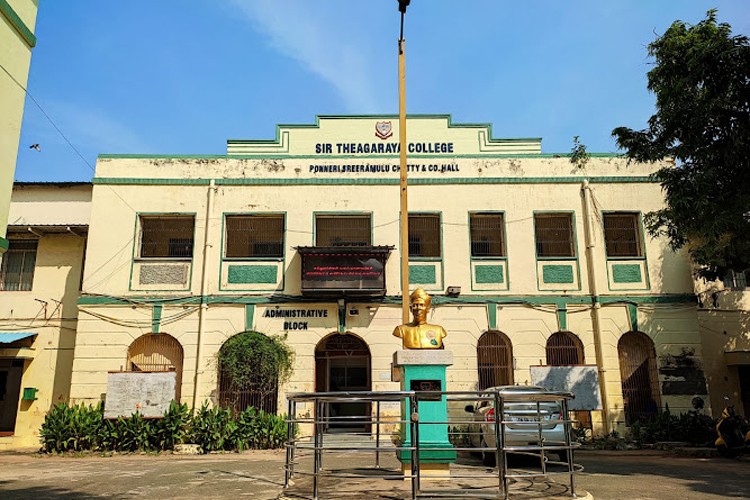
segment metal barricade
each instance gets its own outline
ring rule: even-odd
[[[288,395],[287,441],[284,488],[289,489],[295,476],[312,478],[311,493],[314,500],[319,498],[322,478],[369,479],[402,479],[410,482],[410,498],[415,499],[424,496],[500,498],[508,499],[510,483],[524,481],[534,483],[539,477],[547,480],[556,475],[569,475],[567,490],[571,497],[575,497],[574,475],[584,469],[574,462],[573,450],[579,445],[572,440],[568,407],[569,393],[515,391],[511,392],[486,391],[405,391],[375,392],[371,391],[298,393]],[[447,474],[429,476],[431,488],[425,487],[419,459],[425,451],[419,437],[425,426],[447,426],[451,443],[449,448],[430,447],[430,452],[454,450],[460,457]],[[445,399],[449,409],[447,421],[425,421],[419,414],[419,400],[433,400],[437,397]],[[355,453],[375,455],[366,473],[360,468],[323,467],[329,459]],[[370,415],[338,416],[326,411],[327,404],[352,402],[369,403]],[[508,458],[510,453],[539,458],[539,468],[534,470],[509,469]],[[487,417],[479,421],[476,414],[468,415],[461,404],[468,402],[479,408],[488,407],[494,409],[494,422]],[[479,466],[462,457],[477,452],[483,454],[494,454],[495,467]],[[410,438],[408,443],[383,438],[392,427],[397,427],[401,437],[408,426]],[[548,428],[563,425],[563,440],[551,442],[545,436]],[[520,430],[525,435],[534,431],[537,439],[522,445],[510,443]],[[396,452],[411,456],[408,467],[394,468]],[[328,432],[343,425],[360,427],[360,431]],[[549,408],[553,404],[560,409],[558,418],[550,420]],[[494,447],[487,444],[483,433],[494,432]],[[454,490],[460,480],[466,485],[468,479],[473,488]],[[549,453],[557,454],[565,460],[550,460]],[[520,421],[517,415],[519,406],[524,408],[524,416]],[[310,462],[310,469],[305,471],[301,464]],[[471,445],[476,442],[479,431],[479,446]],[[398,416],[393,410],[398,407]]]

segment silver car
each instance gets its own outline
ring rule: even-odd
[[[539,454],[534,448],[540,446],[540,439],[545,448],[550,447],[550,451],[545,451],[545,455],[555,454],[556,458],[565,456],[563,451],[556,448],[566,446],[565,425],[561,404],[557,401],[536,401],[543,399],[542,395],[549,392],[546,388],[535,386],[499,386],[486,389],[483,399],[472,405],[467,405],[464,410],[474,415],[473,421],[469,426],[469,434],[471,445],[478,448],[496,448],[495,392],[499,394],[503,399],[505,430],[505,449],[510,452],[529,452]],[[496,456],[494,450],[482,450],[483,464],[490,466],[495,466]]]

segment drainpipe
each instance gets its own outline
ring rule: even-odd
[[[596,362],[599,382],[599,386],[603,408],[602,413],[602,421],[605,434],[610,433],[609,411],[606,388],[605,371],[603,364],[603,352],[601,336],[600,305],[596,275],[596,264],[594,258],[595,241],[593,236],[591,220],[591,190],[588,180],[584,180],[581,186],[583,197],[583,216],[586,250],[586,258],[589,289],[592,302],[591,312]]]
[[[214,198],[216,190],[215,180],[211,179],[208,190],[207,197],[207,201],[202,258],[202,265],[200,287],[200,302],[198,328],[196,346],[196,357],[192,405],[193,409],[197,407],[199,386],[201,381],[202,369],[201,363],[202,349],[202,339],[205,328],[205,318],[208,307],[206,300],[207,288],[207,274],[209,249],[211,246],[209,238],[209,230],[211,217],[213,210]]]

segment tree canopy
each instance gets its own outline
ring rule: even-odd
[[[750,268],[750,47],[747,36],[733,35],[729,24],[717,22],[715,10],[710,10],[704,20],[692,26],[677,20],[659,37],[648,46],[648,54],[656,60],[648,75],[648,89],[656,96],[656,112],[648,121],[648,127],[642,131],[618,126],[612,134],[629,159],[642,162],[671,159],[674,163],[655,172],[653,177],[661,183],[666,198],[666,208],[647,214],[645,220],[649,234],[666,236],[672,249],[686,248],[699,268],[698,274],[709,279],[722,278],[729,270],[742,271]]]

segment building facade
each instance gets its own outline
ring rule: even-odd
[[[0,450],[39,447],[39,429],[47,412],[57,403],[68,402],[78,315],[77,301],[79,297],[88,225],[92,187],[90,183],[16,183],[12,194],[8,232],[9,245],[0,265]]]
[[[748,290],[748,279],[750,270],[743,273],[732,272],[721,282],[698,282],[696,288],[700,306],[698,316],[698,323],[706,362],[705,367],[706,377],[711,389],[711,405],[716,415],[727,404],[726,397],[739,413],[743,413],[746,417],[750,416],[750,290]]]
[[[215,356],[226,340],[248,329],[284,337],[296,353],[293,377],[277,393],[281,404],[287,391],[398,390],[391,378],[391,357],[401,344],[391,333],[401,321],[397,118],[392,116],[319,117],[313,125],[279,126],[274,140],[229,140],[227,155],[202,156],[101,155],[93,182],[91,221],[70,392],[71,401],[93,403],[106,398],[108,372],[138,370],[178,372],[177,397],[191,405],[224,398]],[[455,361],[448,371],[448,390],[475,390],[497,385],[531,383],[532,365],[594,365],[600,377],[604,410],[591,412],[594,428],[623,429],[628,422],[667,405],[676,412],[689,410],[693,396],[707,397],[703,352],[689,262],[685,254],[672,252],[665,241],[644,236],[641,215],[664,206],[660,186],[647,176],[660,165],[632,164],[614,155],[591,155],[587,161],[572,163],[568,155],[541,154],[541,139],[494,139],[489,124],[454,124],[447,115],[423,115],[408,118],[409,232],[409,288],[422,287],[434,296],[430,322],[444,325]],[[691,370],[676,371],[676,358],[692,363]]]
[[[34,32],[38,4],[38,0],[0,0],[0,64],[4,70],[0,76],[0,109],[2,113],[0,117],[0,256],[8,247],[6,229],[17,156],[24,105],[26,96],[25,91],[30,66],[31,52],[36,43]]]

